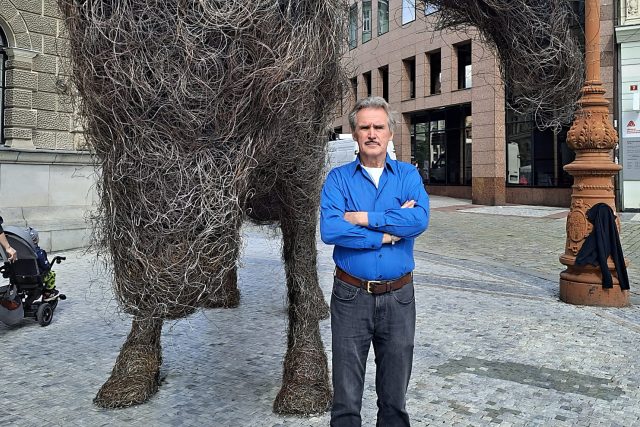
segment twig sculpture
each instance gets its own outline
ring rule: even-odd
[[[481,39],[494,51],[498,58],[502,77],[510,91],[510,107],[521,113],[532,115],[539,127],[556,129],[571,122],[584,81],[584,55],[579,42],[582,36],[577,17],[571,7],[571,0],[428,0],[427,3],[439,8],[436,27],[463,30],[471,26],[477,28]]]
[[[240,300],[236,282],[236,264],[240,249],[239,228],[245,215],[258,222],[279,221],[283,236],[283,251],[288,291],[289,328],[282,387],[273,406],[278,413],[305,414],[325,411],[331,398],[326,357],[317,322],[329,314],[317,281],[315,236],[327,127],[341,92],[342,71],[340,67],[344,7],[340,0],[199,0],[59,0],[69,31],[73,81],[81,97],[80,110],[86,122],[86,138],[95,152],[101,172],[100,191],[99,239],[112,263],[115,294],[122,309],[133,316],[132,329],[116,361],[111,375],[94,400],[97,405],[112,408],[142,403],[157,391],[161,352],[160,338],[163,320],[181,318],[201,307],[235,307]]]

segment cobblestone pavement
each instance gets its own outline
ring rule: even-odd
[[[413,426],[640,426],[640,307],[618,309],[571,306],[558,301],[558,275],[562,266],[556,261],[564,246],[564,221],[560,212],[531,213],[532,208],[512,208],[509,215],[478,211],[464,201],[434,197],[430,230],[417,241],[415,283],[418,312],[414,370],[407,398]],[[29,320],[13,328],[0,324],[0,426],[241,426],[327,426],[328,414],[307,418],[276,416],[270,409],[279,387],[286,341],[286,297],[278,233],[265,228],[245,227],[245,249],[238,277],[243,298],[238,309],[202,311],[186,319],[166,323],[163,333],[162,385],[157,395],[144,405],[120,410],[101,410],[90,402],[107,377],[130,326],[128,317],[118,312],[105,273],[96,267],[93,254],[74,251],[66,253],[68,260],[57,267],[59,288],[69,296],[56,310],[52,324],[44,328]],[[374,363],[370,359],[363,408],[363,426],[375,425]],[[331,291],[331,249],[319,242],[319,276],[327,300]],[[633,264],[638,258],[638,249],[633,249],[633,220],[623,222],[623,248]],[[330,355],[329,320],[321,322],[322,337]]]

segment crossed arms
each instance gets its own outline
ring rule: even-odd
[[[394,243],[400,239],[416,237],[427,228],[429,216],[428,211],[428,199],[420,178],[417,172],[406,177],[410,180],[406,194],[400,196],[406,198],[402,205],[382,211],[348,211],[339,178],[336,173],[330,173],[323,189],[321,201],[321,216],[320,227],[322,240],[326,243],[356,249],[360,248],[374,249],[379,248],[384,244]]]

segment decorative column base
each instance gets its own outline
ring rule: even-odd
[[[578,272],[572,267],[570,266],[560,274],[560,300],[569,304],[580,305],[608,307],[624,307],[630,305],[628,290],[621,290],[617,277],[612,272],[613,280],[613,288],[603,288],[601,274],[599,267],[585,266],[581,266]]]

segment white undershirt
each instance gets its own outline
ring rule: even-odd
[[[362,167],[366,170],[369,175],[373,180],[376,187],[377,189],[378,187],[379,181],[384,169],[383,167],[375,168],[377,167],[367,167],[363,165]]]

